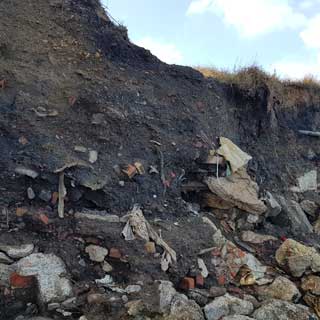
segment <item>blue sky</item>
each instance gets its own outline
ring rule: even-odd
[[[131,41],[148,49],[162,60],[168,63],[196,66],[212,66],[229,69],[254,63],[262,66],[269,72],[276,70],[277,74],[283,77],[300,78],[306,75],[312,74],[320,78],[320,0],[134,0],[103,0],[110,14],[117,20],[128,27]]]

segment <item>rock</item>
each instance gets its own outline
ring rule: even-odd
[[[136,316],[143,311],[145,307],[143,301],[141,300],[134,300],[132,301],[128,301],[130,302],[126,303],[126,308],[128,309],[127,314],[131,316]]]
[[[46,190],[42,189],[39,194],[38,197],[45,202],[50,202],[51,198],[52,198],[52,194],[50,190]]]
[[[158,289],[159,291],[159,309],[160,313],[167,313],[170,311],[171,303],[173,299],[173,298],[176,294],[177,293],[173,285],[170,281],[161,281],[160,280]]]
[[[264,213],[268,209],[265,205],[258,197],[258,185],[253,181],[251,179],[244,168],[240,168],[236,173],[229,177],[221,177],[218,179],[214,177],[209,177],[205,180],[211,192],[218,196],[223,200],[228,202],[234,206],[249,213],[256,214],[260,214]]]
[[[67,272],[64,262],[58,257],[52,254],[35,253],[23,258],[17,262],[17,273],[23,276],[35,276],[38,282],[39,294],[40,298],[43,303],[56,302],[60,302],[71,296],[72,292],[72,287],[70,281],[65,276]]]
[[[110,275],[106,275],[104,278],[100,279],[96,279],[95,282],[100,285],[103,286],[108,287],[113,284],[113,279]]]
[[[196,302],[192,300],[188,300],[184,295],[178,294],[179,295],[175,295],[171,304],[170,313],[168,320],[204,320],[204,316],[202,311],[200,307]]]
[[[113,223],[118,223],[120,222],[120,218],[118,216],[114,215],[109,215],[107,214],[103,216],[101,215],[90,213],[76,212],[75,214],[75,218],[81,220],[91,220],[100,222]]]
[[[295,277],[301,277],[306,271],[310,269],[314,272],[320,272],[320,256],[314,248],[306,246],[296,241],[291,239],[287,239],[278,249],[276,252],[276,260],[280,266],[284,267],[288,267],[291,273]]]
[[[320,216],[314,224],[314,232],[318,235],[320,235]]]
[[[5,254],[1,252],[0,253],[0,263],[6,264],[10,264],[14,262],[12,259],[11,259]]]
[[[308,200],[303,200],[300,204],[300,205],[304,212],[305,212],[310,215],[310,216],[315,217],[317,210],[319,207],[314,201]]]
[[[190,289],[187,294],[190,299],[195,301],[195,302],[201,306],[205,306],[208,302],[210,295],[206,290],[202,289]]]
[[[262,304],[262,306],[253,313],[252,317],[257,320],[290,320],[294,319],[305,320],[317,319],[315,315],[310,312],[308,308],[302,305],[298,304],[293,304],[286,301],[280,300],[268,300]]]
[[[95,245],[90,245],[85,248],[85,252],[89,254],[90,260],[94,261],[95,262],[103,262],[105,258],[108,254],[108,250],[105,248]]]
[[[32,178],[35,179],[37,178],[39,174],[34,170],[23,167],[18,166],[20,167],[15,168],[15,173],[19,173],[18,174],[27,176]]]
[[[75,146],[74,149],[76,152],[85,153],[87,153],[88,149],[86,147],[82,146]]]
[[[278,239],[272,236],[259,234],[251,231],[244,231],[243,233],[242,231],[241,237],[243,241],[255,244],[261,244],[268,241],[277,241]]]
[[[208,270],[205,263],[203,259],[199,258],[197,260],[199,269],[201,270],[201,275],[204,277],[202,278],[207,278],[209,274]]]
[[[302,233],[311,233],[313,232],[313,228],[306,216],[306,215],[297,202],[293,200],[287,200],[283,197],[279,195],[279,201],[290,222],[291,226],[291,229],[294,234],[298,235]]]
[[[209,294],[211,298],[214,298],[222,296],[226,294],[227,292],[226,288],[222,287],[211,287],[209,291]]]
[[[156,247],[154,242],[150,241],[148,241],[147,243],[146,241],[145,247],[146,251],[151,254],[155,254],[156,252]]]
[[[141,291],[142,289],[143,288],[139,285],[130,285],[126,287],[125,292],[128,294],[136,293]]]
[[[296,303],[301,297],[301,295],[299,291],[294,283],[288,279],[282,276],[278,276],[273,282],[272,284],[266,287],[259,287],[257,288],[259,295],[261,299],[267,299],[267,298],[283,300]]]
[[[31,200],[35,199],[36,196],[32,188],[30,187],[28,187],[27,190],[27,196],[29,200]]]
[[[14,265],[0,264],[0,285],[5,286],[9,286],[10,282],[10,275],[15,271],[15,267]]]
[[[107,299],[106,295],[97,293],[92,293],[94,294],[89,294],[87,297],[87,302],[90,304],[101,304],[106,302],[107,300]]]
[[[224,296],[217,298],[210,303],[205,306],[204,310],[207,320],[218,320],[222,318],[220,317],[231,315],[247,315],[251,314],[254,309],[253,305],[251,302],[243,300],[225,293]]]
[[[317,170],[312,170],[306,173],[302,176],[298,178],[298,186],[296,187],[292,187],[291,190],[293,192],[297,192],[316,191],[317,189]]]
[[[275,198],[270,192],[266,192],[266,199],[265,199],[267,206],[268,210],[267,212],[267,216],[275,217],[276,216],[280,213],[282,209],[281,206]]]
[[[91,123],[95,125],[98,125],[103,123],[104,121],[104,114],[102,113],[96,113],[92,115],[92,118]]]
[[[98,160],[98,152],[94,150],[90,150],[89,153],[89,162],[93,164],[94,163]]]
[[[7,255],[14,259],[18,259],[23,258],[29,255],[33,252],[34,248],[34,246],[33,244],[13,245],[1,245],[0,243],[0,250],[6,252]]]
[[[301,286],[302,290],[306,292],[310,292],[313,294],[320,296],[320,276],[310,275],[305,277],[304,277],[301,282]]]
[[[107,272],[108,273],[112,271],[113,269],[113,267],[106,261],[104,261],[102,267],[103,271]]]

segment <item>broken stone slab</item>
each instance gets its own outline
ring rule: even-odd
[[[230,177],[223,177],[217,178],[213,177],[209,177],[205,180],[211,192],[218,196],[225,201],[240,209],[253,214],[262,214],[268,209],[265,205],[258,197],[258,185],[253,181],[251,179],[244,168],[240,169]]]
[[[268,241],[277,241],[278,239],[272,236],[268,235],[259,234],[252,231],[243,231],[241,235],[241,238],[243,241],[255,244],[261,244]]]
[[[262,300],[269,299],[276,299],[283,300],[296,303],[301,297],[301,293],[299,291],[297,287],[293,282],[286,278],[282,276],[278,276],[273,282],[272,284],[266,287],[259,287],[257,288],[259,296]]]
[[[304,212],[305,212],[309,215],[313,217],[315,217],[317,210],[319,207],[314,201],[308,200],[303,200],[300,204],[300,205]]]
[[[220,148],[217,151],[218,154],[222,156],[229,162],[231,167],[231,171],[234,173],[235,172],[239,169],[247,165],[247,164],[252,158],[252,157],[243,151],[229,139],[224,137],[220,137],[219,140],[220,144]]]
[[[34,179],[36,179],[38,177],[39,173],[34,170],[30,169],[20,166],[15,168],[15,173],[26,176],[30,177]]]
[[[275,198],[270,192],[266,192],[266,197],[265,201],[267,205],[268,210],[267,212],[267,216],[274,217],[280,214],[281,210],[282,210],[281,206]]]
[[[165,319],[172,320],[203,320],[205,319],[202,311],[200,307],[195,301],[191,300],[190,300],[185,296],[181,294],[176,294],[171,302],[170,313],[169,317]]]
[[[287,216],[290,222],[291,226],[291,230],[294,234],[298,235],[302,233],[311,233],[313,232],[313,228],[306,215],[297,202],[293,200],[286,200],[283,196],[279,196],[278,198],[283,210]]]
[[[38,282],[40,300],[44,303],[57,302],[61,302],[72,295],[72,289],[71,282],[66,277],[67,271],[64,263],[62,259],[53,254],[34,253],[20,260],[16,263],[17,273],[22,276],[35,276]]]
[[[275,257],[277,262],[280,266],[289,268],[291,274],[295,277],[300,277],[307,271],[311,269],[314,272],[320,272],[320,256],[315,248],[306,246],[292,239],[288,239],[277,249]]]
[[[14,261],[11,259],[5,254],[1,252],[0,253],[0,263],[7,264],[12,264]]]
[[[302,176],[297,179],[298,181],[298,186],[295,186],[291,188],[291,191],[294,192],[302,193],[308,191],[316,191],[317,189],[317,170],[312,170],[308,172],[307,172]]]
[[[85,248],[85,252],[89,254],[90,260],[94,261],[95,262],[103,262],[105,258],[108,254],[108,249],[104,248],[100,246],[94,245],[90,245]]]
[[[74,216],[76,219],[80,219],[98,221],[109,223],[118,223],[120,222],[120,218],[118,216],[114,215],[107,215],[109,214],[104,215],[104,216],[92,213],[90,213],[76,212]]]
[[[12,245],[4,245],[0,244],[0,251],[4,251],[7,255],[13,259],[18,259],[23,258],[29,255],[33,252],[34,248],[34,245],[32,244]]]
[[[248,315],[252,313],[254,309],[254,307],[252,303],[248,301],[232,296],[228,293],[223,296],[215,299],[204,307],[204,312],[207,320],[218,320],[225,316],[234,315]]]
[[[257,320],[290,320],[294,319],[305,320],[311,320],[311,319],[315,320],[317,319],[316,315],[311,312],[307,307],[299,304],[295,304],[287,302],[287,301],[271,299],[264,302],[260,308],[255,311],[252,315],[253,318]]]

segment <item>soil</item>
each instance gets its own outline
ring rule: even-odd
[[[261,195],[266,191],[284,194],[304,172],[316,168],[320,139],[299,135],[298,130],[316,130],[320,119],[319,90],[284,84],[280,92],[262,83],[249,90],[205,78],[197,71],[188,67],[164,64],[146,50],[136,46],[129,41],[125,28],[116,25],[110,20],[96,0],[1,0],[0,5],[0,78],[6,82],[0,93],[0,206],[8,211],[8,216],[3,210],[0,242],[10,244],[33,242],[41,252],[53,252],[64,260],[74,283],[80,286],[101,276],[101,271],[84,255],[84,245],[78,238],[95,238],[102,246],[120,248],[126,258],[122,262],[112,261],[117,266],[112,274],[122,284],[142,280],[152,283],[156,279],[169,279],[175,284],[194,267],[199,250],[210,247],[212,232],[199,216],[190,213],[187,202],[195,199],[192,195],[182,194],[181,184],[195,178],[198,166],[196,160],[210,149],[220,136],[226,136],[254,158],[249,165],[250,176],[259,183]],[[123,223],[111,226],[94,223],[83,226],[74,218],[73,213],[84,209],[105,210],[106,214],[124,215],[137,203],[141,206],[146,217],[178,253],[178,264],[165,273],[160,270],[160,258],[147,255],[142,241],[126,242],[121,236]],[[43,190],[51,194],[58,191],[58,175],[55,171],[64,166],[70,167],[65,170],[67,191],[66,217],[62,220],[57,217],[57,205],[40,199],[28,200],[27,190],[30,186],[38,196]],[[0,311],[2,319],[13,319],[27,310],[27,302],[36,302],[36,298],[1,298]],[[130,179],[120,170],[126,166],[140,161],[147,173]],[[98,152],[98,161],[89,164],[88,154],[75,151],[76,145]],[[16,168],[21,166],[35,171],[40,175],[35,179],[15,173]],[[50,222],[47,226],[36,218],[42,212],[49,216]],[[149,166],[156,166],[165,179],[165,187],[160,174],[148,174]],[[27,207],[29,214],[22,217],[16,217],[16,209]],[[114,310],[110,313],[114,320],[123,316],[119,310]],[[273,233],[290,234],[290,230],[275,228]],[[86,258],[86,267],[79,266],[80,257]],[[313,151],[313,159],[307,156]],[[218,219],[210,216],[218,224]]]

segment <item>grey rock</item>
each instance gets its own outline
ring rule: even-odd
[[[34,276],[37,278],[40,298],[43,303],[56,302],[61,302],[72,295],[72,287],[70,281],[65,276],[67,272],[64,262],[58,257],[52,254],[35,253],[37,254],[32,254],[18,261],[17,266],[17,272],[23,276]]]
[[[290,303],[286,301],[280,300],[276,300],[272,299],[274,300],[269,300],[262,304],[262,306],[253,313],[252,317],[257,320],[290,320],[294,319],[305,320],[309,320],[313,319],[315,320],[318,318],[314,314],[310,312],[308,308],[302,305]]]
[[[308,219],[306,215],[297,202],[293,200],[287,200],[283,197],[279,195],[279,201],[290,222],[291,226],[291,229],[294,234],[298,235],[302,233],[311,233],[313,232],[313,228]]]
[[[316,203],[310,200],[303,200],[300,204],[300,205],[304,212],[305,212],[311,216],[315,217],[317,210],[319,207]]]
[[[204,310],[207,320],[218,320],[223,317],[231,315],[247,315],[251,314],[254,309],[253,305],[251,302],[243,300],[225,293],[225,295],[217,298],[210,303],[205,306]]]
[[[15,267],[14,265],[0,264],[0,285],[7,286],[9,285],[9,282],[11,273],[15,271]]]
[[[14,262],[12,259],[11,259],[5,254],[1,252],[0,253],[0,263],[6,264],[10,264]]]
[[[0,243],[0,250],[5,252],[8,256],[14,259],[18,259],[23,258],[29,255],[33,252],[34,248],[34,245],[32,244],[12,245],[1,245]]]
[[[227,292],[226,288],[222,287],[211,287],[209,291],[210,297],[213,298],[214,298],[225,295]]]
[[[268,216],[272,216],[272,217],[276,216],[280,213],[282,209],[280,204],[279,203],[275,198],[270,192],[266,192],[266,201],[265,199],[267,206],[268,209],[267,214]]]
[[[98,125],[103,123],[104,121],[104,114],[102,113],[95,113],[97,114],[93,114],[92,117],[91,123],[95,125]]]
[[[210,296],[209,292],[203,289],[190,289],[187,294],[190,299],[195,301],[198,305],[203,306],[204,306],[208,303]]]
[[[51,200],[52,196],[52,194],[50,190],[43,190],[45,189],[41,190],[38,196],[39,198],[45,202],[49,202]]]
[[[15,173],[19,173],[18,174],[27,176],[32,178],[35,179],[37,178],[39,174],[34,170],[23,167],[18,166],[20,167],[15,168]]]
[[[161,281],[160,280],[158,289],[159,291],[159,309],[160,313],[168,313],[170,309],[172,301],[177,292],[170,281]]]
[[[28,187],[27,190],[27,195],[29,200],[33,200],[36,196],[32,188],[30,187]]]
[[[143,288],[139,285],[130,285],[126,287],[125,292],[128,294],[137,293],[141,291],[142,289]]]
[[[169,319],[180,320],[204,320],[204,316],[202,311],[200,307],[196,302],[192,300],[188,300],[184,295],[178,294],[174,296],[174,297],[171,304],[170,313]]]
[[[95,150],[90,150],[89,153],[89,162],[93,164],[94,163],[98,160],[98,152]]]
[[[104,215],[104,216],[92,213],[75,212],[75,218],[77,219],[90,220],[103,222],[112,223],[118,223],[120,222],[120,218],[118,216],[114,215],[107,215],[109,214]]]

